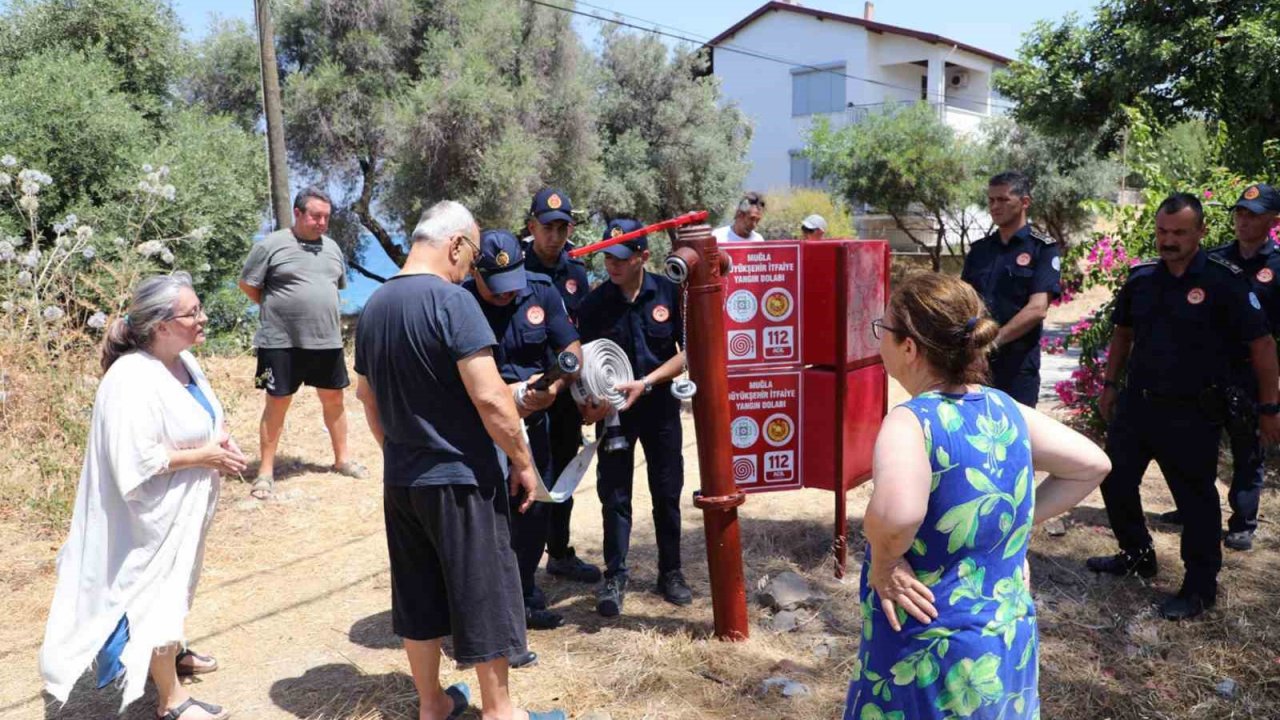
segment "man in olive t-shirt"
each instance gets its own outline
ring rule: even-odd
[[[325,234],[332,206],[327,194],[314,188],[305,188],[294,198],[293,227],[271,233],[253,246],[241,274],[239,288],[260,307],[260,326],[254,338],[257,357],[255,387],[266,390],[266,401],[260,424],[260,465],[251,494],[263,500],[273,491],[274,461],[286,414],[294,394],[303,383],[316,388],[334,452],[333,471],[352,477],[365,477],[365,469],[348,458],[343,389],[349,385],[339,318],[339,290],[345,287],[347,266],[341,248]]]

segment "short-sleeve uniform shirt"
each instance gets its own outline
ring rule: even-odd
[[[496,345],[495,337],[474,297],[467,290],[433,274],[397,275],[375,291],[364,306],[356,332],[355,370],[367,379],[374,393],[384,434],[384,483],[395,486],[476,485],[487,488],[502,484],[504,478],[496,448],[462,382],[456,362]]]
[[[1244,277],[1248,280],[1267,317],[1271,333],[1275,334],[1280,333],[1280,253],[1275,244],[1268,240],[1264,242],[1259,251],[1249,258],[1245,258],[1241,255],[1238,243],[1234,242],[1208,251],[1211,256],[1217,256],[1240,268]]]
[[[528,272],[548,276],[562,297],[570,322],[576,326],[579,307],[591,289],[585,266],[582,261],[568,256],[569,245],[562,249],[554,265],[549,266],[543,263],[533,248],[531,236],[522,240],[525,260],[525,268]]]
[[[341,248],[330,238],[323,236],[315,242],[299,240],[289,228],[269,234],[251,248],[240,279],[252,287],[261,289],[260,324],[254,338],[254,347],[266,349],[296,348],[307,349],[338,349],[343,347],[339,316],[339,290],[346,287],[347,266]]]
[[[578,332],[570,322],[561,296],[548,277],[527,272],[527,285],[512,302],[504,306],[492,305],[482,299],[473,281],[468,281],[463,285],[476,299],[497,340],[495,359],[503,380],[509,383],[522,381],[547,370],[554,359],[554,355],[578,339]]]
[[[1211,257],[1200,249],[1181,278],[1171,275],[1162,261],[1134,265],[1128,279],[1117,295],[1112,317],[1115,326],[1133,328],[1134,339],[1128,367],[1129,387],[1172,396],[1194,396],[1206,387],[1230,382],[1234,362],[1238,359],[1243,345],[1270,332],[1261,303],[1238,268]]]
[[[579,316],[579,330],[584,342],[605,338],[612,340],[625,350],[637,379],[651,372],[675,355],[682,340],[683,325],[678,286],[666,278],[645,271],[640,291],[634,302],[628,302],[616,283],[605,282],[591,292],[581,306]]]
[[[1006,323],[1024,308],[1032,295],[1040,293],[1049,293],[1051,299],[1061,294],[1060,273],[1060,251],[1057,243],[1037,233],[1028,224],[1014,234],[1007,244],[1001,242],[998,232],[974,242],[967,254],[961,277],[978,291],[992,316],[1000,324]]]

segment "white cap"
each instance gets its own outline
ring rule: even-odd
[[[827,223],[823,217],[817,214],[813,214],[806,217],[802,222],[802,228],[809,230],[821,230],[825,232],[827,229]]]

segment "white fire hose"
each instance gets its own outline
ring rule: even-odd
[[[617,385],[633,381],[634,377],[630,362],[622,348],[613,341],[606,339],[599,339],[582,345],[583,367],[578,378],[572,386],[572,392],[575,402],[586,405],[593,399],[602,400],[614,407],[615,411],[607,422],[613,425],[618,425],[617,412],[625,403],[626,395],[617,389]]]
[[[601,401],[614,407],[605,420],[605,431],[586,444],[573,460],[563,469],[551,488],[547,488],[540,476],[535,493],[535,501],[561,503],[571,497],[582,480],[600,442],[608,437],[623,443],[618,412],[626,402],[626,394],[618,390],[617,386],[634,380],[633,368],[625,352],[617,343],[607,339],[600,339],[582,345],[583,362],[577,379],[571,386],[571,392],[576,404],[585,405]],[[672,394],[682,400],[692,397],[696,388],[690,380],[682,379],[673,383]]]
[[[632,381],[634,377],[630,362],[622,348],[610,339],[600,339],[582,345],[583,362],[578,378],[571,386],[571,392],[575,402],[586,405],[593,401],[603,401],[615,408],[606,420],[606,426],[621,429],[617,411],[625,403],[626,395],[615,388],[618,384]],[[578,454],[564,469],[549,490],[540,476],[534,495],[536,501],[561,503],[571,497],[585,475],[601,438],[597,437],[586,444]]]

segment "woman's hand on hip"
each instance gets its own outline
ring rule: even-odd
[[[899,607],[922,624],[928,624],[939,615],[933,603],[935,599],[931,590],[916,577],[912,569],[903,556],[881,564],[873,561],[868,583],[880,598],[881,606],[891,627],[896,631],[902,630],[895,609]]]

